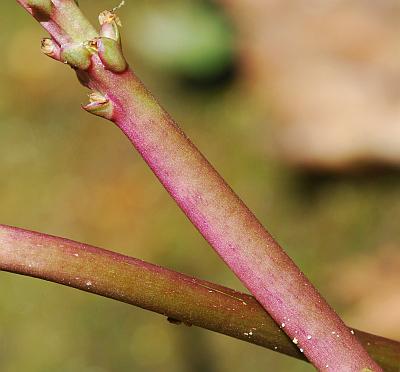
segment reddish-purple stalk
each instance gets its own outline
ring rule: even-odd
[[[367,370],[378,371],[382,370],[370,357],[356,338],[299,269],[257,219],[192,143],[129,68],[122,55],[116,17],[109,12],[101,17],[100,36],[85,18],[73,0],[16,0],[27,10],[48,30],[52,38],[45,43],[43,51],[51,57],[70,64],[76,71],[81,83],[93,90],[90,103],[84,107],[88,111],[111,120],[123,131],[179,206],[204,237],[298,347],[319,370],[330,371],[346,370],[350,372]]]
[[[0,270],[39,278],[107,297],[143,308],[166,316],[175,323],[179,321],[185,324],[198,326],[258,345],[303,360],[307,359],[252,296],[212,283],[191,277],[129,257],[84,244],[61,238],[2,225],[0,225]],[[385,338],[354,330],[356,337],[378,363],[388,372],[397,372],[400,365],[400,343]]]

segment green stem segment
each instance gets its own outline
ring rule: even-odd
[[[95,92],[97,98],[84,108],[90,112],[111,119],[124,132],[183,211],[204,237],[296,345],[319,370],[330,371],[345,370],[351,372],[366,370],[381,371],[380,367],[374,362],[356,338],[299,269],[251,212],[157,102],[128,67],[123,57],[120,45],[119,34],[116,30],[117,18],[102,13],[100,33],[95,32],[72,0],[37,0],[33,1],[17,0],[20,4],[38,19],[59,45],[63,61],[69,63],[76,71],[81,82]]]
[[[304,356],[253,297],[222,286],[194,278],[132,258],[102,249],[60,238],[6,226],[0,225],[0,270],[38,278],[61,284],[137,306],[163,315],[169,318],[217,332],[261,346],[299,359],[306,360]],[[355,330],[355,335],[377,362],[387,371],[397,372],[400,365],[400,343],[384,338]]]

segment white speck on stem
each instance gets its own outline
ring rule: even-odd
[[[350,334],[353,334],[354,336],[354,333],[355,335],[354,330],[349,331],[352,333]]]
[[[292,342],[297,345],[298,343],[298,339],[297,338],[293,338]]]
[[[246,332],[245,333],[244,331],[244,335],[247,336],[250,334]]]
[[[330,332],[334,335],[337,333],[334,331]]]
[[[281,328],[284,328],[285,327],[285,323],[282,323],[281,326]]]
[[[312,336],[310,335],[308,335],[307,338],[307,340],[311,340]]]
[[[251,330],[249,333],[250,336],[254,334],[253,333]]]
[[[303,353],[305,351],[301,348],[300,347],[300,352]]]
[[[92,282],[90,280],[86,282],[86,284],[88,287],[92,286]]]
[[[276,346],[275,345],[274,350],[277,350],[279,348]]]
[[[79,254],[77,253],[72,254],[76,257],[79,257]]]

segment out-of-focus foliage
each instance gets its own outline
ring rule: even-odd
[[[137,12],[132,24],[129,41],[146,62],[167,72],[176,74],[195,79],[208,78],[219,74],[231,66],[233,55],[233,36],[232,29],[224,15],[209,4],[197,1],[158,1],[150,3],[142,3],[141,12]]]
[[[271,107],[274,102],[267,87],[262,105],[250,82],[246,53],[233,62],[240,66],[233,80],[199,88],[192,84],[183,84],[179,76],[191,71],[210,71],[210,57],[201,68],[202,56],[190,50],[198,42],[194,30],[202,25],[192,25],[187,60],[176,45],[163,45],[162,50],[179,51],[173,69],[160,67],[158,54],[146,55],[136,46],[149,37],[138,22],[153,9],[161,14],[160,2],[132,0],[121,10],[124,46],[131,65],[193,140],[343,316],[353,326],[394,338],[400,338],[399,307],[397,261],[399,257],[400,176],[397,172],[387,171],[342,176],[306,173],[286,167],[264,149],[273,149],[270,139],[275,117],[266,115],[265,102]],[[85,89],[79,86],[71,70],[41,55],[38,44],[45,32],[11,0],[3,3],[0,39],[2,51],[0,75],[0,222],[70,238],[117,251],[196,276],[240,289],[240,284],[207,245],[174,204],[119,130],[108,122],[91,116],[78,108],[86,100]],[[0,272],[0,370],[5,372],[36,371],[87,372],[120,371],[259,371],[312,371],[309,365],[239,341],[191,327],[172,325],[161,317],[136,308],[58,286]],[[224,35],[229,30],[209,32],[213,40],[203,41],[210,54],[235,55],[231,42],[245,39],[240,30],[250,14],[243,12],[241,17],[235,16],[233,28],[240,34]],[[99,11],[115,6],[114,1],[81,1],[80,5],[94,22]],[[182,0],[171,13],[192,17],[204,3]],[[206,28],[211,24],[225,24],[228,18],[217,20],[220,14],[210,10],[210,15],[198,15]],[[163,39],[150,41],[156,46],[176,40],[163,34]],[[221,69],[220,59],[216,58],[215,70]],[[218,47],[215,39],[229,43]],[[201,31],[201,39],[208,32]]]
[[[275,134],[282,155],[293,164],[322,169],[331,168],[335,169],[350,168],[368,164],[386,164],[400,168],[400,96],[399,92],[400,70],[400,48],[399,44],[400,24],[400,3],[394,0],[371,1],[359,0],[309,1],[277,0],[231,0],[226,2],[230,12],[237,22],[248,75],[262,102],[269,107],[277,123]]]

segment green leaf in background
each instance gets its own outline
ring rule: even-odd
[[[173,1],[175,2],[162,3],[150,8],[146,8],[134,22],[135,26],[131,39],[134,49],[146,62],[165,70],[195,79],[211,77],[219,74],[231,65],[234,57],[234,38],[233,31],[226,17],[215,7],[203,2],[187,2]]]

